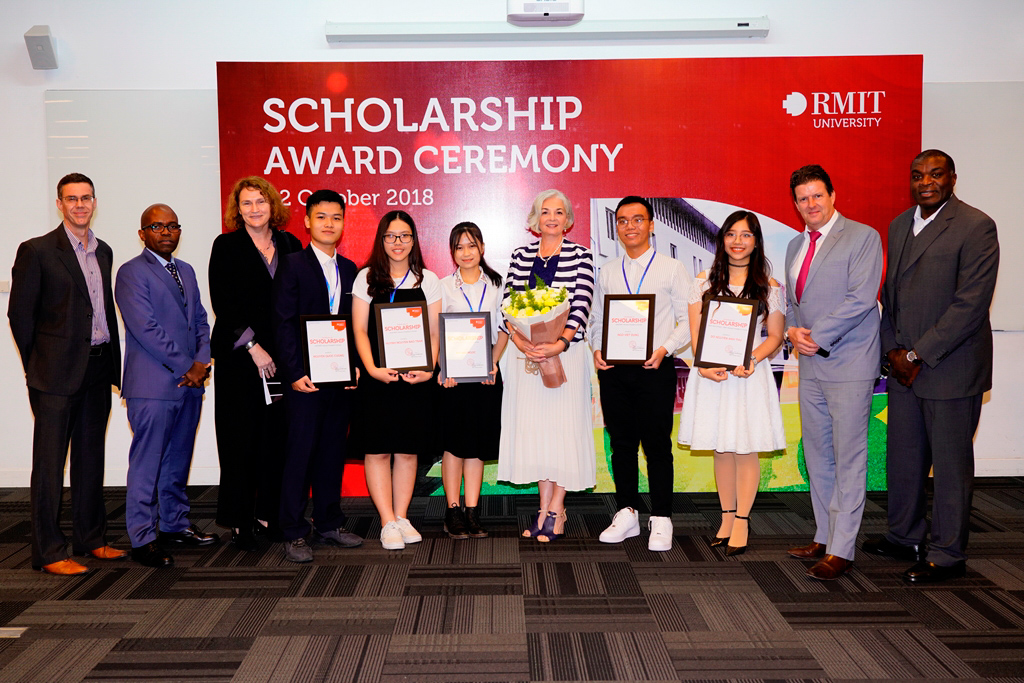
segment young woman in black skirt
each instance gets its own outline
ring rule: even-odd
[[[490,314],[494,363],[489,382],[459,382],[452,378],[444,380],[441,402],[443,433],[442,481],[447,501],[444,529],[452,539],[485,538],[489,533],[481,526],[479,502],[485,460],[496,459],[500,435],[502,382],[497,363],[508,341],[508,335],[497,328],[501,318],[500,309],[504,289],[502,277],[488,265],[484,258],[485,245],[479,227],[470,221],[454,226],[449,239],[450,252],[457,269],[441,280],[442,312],[486,312]],[[465,511],[460,507],[460,492],[464,481]]]

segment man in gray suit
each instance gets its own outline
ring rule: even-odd
[[[880,236],[873,228],[844,218],[834,208],[835,194],[830,178],[822,167],[810,164],[793,172],[790,181],[791,195],[808,229],[789,243],[786,257],[787,335],[799,354],[799,398],[804,451],[817,530],[812,543],[789,550],[790,555],[802,559],[819,559],[806,573],[808,577],[833,581],[851,568],[866,497],[867,435],[874,384],[880,371],[879,319],[877,294],[882,275],[883,257]]]
[[[903,212],[891,223],[888,236],[888,268],[883,290],[882,342],[891,370],[888,386],[888,535],[864,543],[865,552],[918,562],[903,574],[905,581],[927,583],[964,576],[974,472],[973,438],[979,420],[983,394],[992,384],[993,345],[989,314],[998,270],[999,250],[995,223],[990,217],[953,196],[956,177],[954,161],[944,152],[930,148],[917,156],[911,166],[911,193],[917,205]],[[927,530],[925,486],[930,468],[934,469],[934,496],[930,540],[925,551]]]

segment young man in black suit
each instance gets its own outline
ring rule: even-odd
[[[350,393],[336,385],[314,386],[304,367],[300,316],[351,314],[352,285],[357,271],[355,263],[335,252],[343,233],[345,204],[341,196],[332,190],[318,190],[309,197],[306,206],[305,226],[310,235],[310,244],[302,251],[285,255],[273,285],[273,318],[279,354],[279,370],[285,386],[285,407],[288,425],[288,437],[281,494],[280,524],[284,537],[286,559],[293,562],[310,562],[314,557],[305,539],[311,526],[304,516],[309,491],[312,486],[314,541],[344,547],[355,547],[362,543],[362,538],[342,528],[345,518],[340,502],[346,433],[350,412]]]

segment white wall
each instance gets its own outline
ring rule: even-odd
[[[768,15],[772,26],[767,40],[691,41],[681,44],[481,44],[462,46],[339,49],[326,46],[324,21],[416,21],[503,20],[505,4],[502,0],[393,0],[389,2],[186,0],[170,3],[123,0],[70,1],[66,0],[0,0],[0,185],[8,214],[0,247],[0,280],[7,279],[18,243],[58,224],[48,173],[43,92],[61,89],[215,89],[217,61],[364,61],[842,55],[923,53],[926,92],[943,92],[940,84],[1024,82],[1024,4],[1018,1],[892,0],[793,2],[785,0],[633,0],[586,0],[588,20],[609,20]],[[30,463],[31,421],[20,360],[9,334],[0,333],[0,427],[6,438],[0,453],[0,486],[27,486]],[[1004,169],[1018,157],[992,152],[971,157],[993,163],[972,167],[959,163],[958,195],[988,211],[1002,228],[1004,268],[1024,254],[1008,198],[1010,188]],[[48,24],[56,38],[60,68],[54,71],[32,71],[22,36],[34,24]],[[108,484],[122,484],[129,435],[123,408],[114,407],[108,441]],[[1020,407],[997,393],[986,403],[983,429],[1010,423]],[[997,343],[997,367],[1019,368],[1024,336],[1016,333]],[[209,404],[196,453],[198,462],[215,462]],[[1021,110],[1004,103],[995,118],[1004,122],[1007,137],[1020,138],[1015,123]],[[929,128],[933,112],[925,111],[924,143],[943,147],[942,125]],[[171,188],[190,179],[163,177],[155,159],[151,182]],[[1013,448],[1020,463],[1019,440],[995,436],[983,442]],[[939,99],[933,104],[955,110],[964,103]],[[103,224],[101,212],[95,225],[99,234],[119,227]],[[624,84],[623,99],[643,97]],[[209,474],[194,473],[193,481],[209,481]],[[103,179],[96,178],[98,194],[103,197]],[[6,295],[0,295],[0,307],[6,308]],[[947,149],[959,161],[958,149]]]

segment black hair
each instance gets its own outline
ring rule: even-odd
[[[713,296],[735,296],[729,288],[730,275],[728,255],[724,240],[726,234],[732,226],[741,221],[746,221],[748,227],[755,238],[755,247],[750,256],[747,271],[747,278],[740,294],[742,298],[756,299],[759,303],[759,311],[766,314],[768,310],[768,298],[770,291],[771,264],[765,255],[762,230],[757,216],[750,211],[738,210],[729,215],[716,235],[716,249],[714,261],[707,274],[709,286],[702,297],[706,300]]]
[[[796,170],[791,174],[790,181],[791,194],[794,200],[796,199],[795,192],[796,187],[815,181],[820,181],[824,183],[827,193],[830,195],[834,194],[834,189],[830,178],[827,172],[818,164],[804,166]]]
[[[451,255],[454,262],[456,249],[462,236],[468,234],[478,247],[484,244],[480,228],[473,222],[466,221],[458,223],[452,230],[449,239],[449,246]],[[492,268],[487,263],[481,252],[480,265],[482,271],[495,287],[501,285],[501,276]]]
[[[375,297],[387,294],[394,290],[394,284],[390,271],[390,261],[384,246],[384,235],[391,223],[396,220],[400,220],[409,225],[413,236],[412,246],[408,258],[409,268],[416,279],[415,286],[419,286],[422,282],[422,274],[425,267],[417,235],[416,227],[412,218],[407,212],[400,210],[394,210],[386,213],[380,220],[370,257],[365,266],[368,270],[367,277],[368,292],[371,297]]]
[[[305,209],[307,217],[311,215],[313,207],[321,203],[338,203],[341,207],[343,215],[346,208],[344,198],[338,193],[329,189],[322,189],[314,192],[309,196],[305,204]]]

